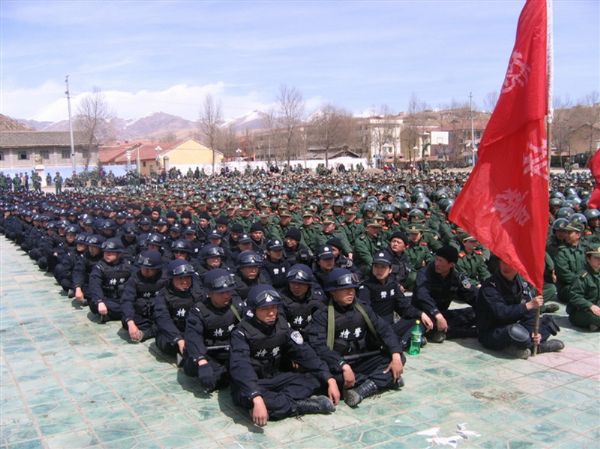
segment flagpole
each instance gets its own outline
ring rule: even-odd
[[[546,126],[547,136],[548,162],[548,176],[550,176],[551,158],[552,147],[551,140],[551,135],[554,111],[553,106],[553,27],[553,0],[547,0],[546,6],[547,8],[547,104]]]
[[[551,140],[551,127],[553,120],[553,108],[552,104],[553,82],[553,33],[552,0],[547,0],[546,6],[547,10],[547,108],[546,121],[548,164],[548,179],[550,178],[551,160],[551,153],[552,149]],[[541,307],[537,307],[536,310],[534,325],[534,335],[539,333]],[[535,356],[538,352],[539,346],[536,342],[533,346],[532,356]]]

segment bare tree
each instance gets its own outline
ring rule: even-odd
[[[221,103],[213,99],[212,95],[209,94],[205,96],[198,124],[201,135],[204,137],[204,142],[210,147],[212,154],[212,174],[215,174],[216,152],[216,148],[218,141],[220,132],[220,128],[219,126],[222,119],[221,107]]]
[[[224,155],[228,158],[232,158],[237,156],[236,151],[238,149],[239,143],[234,127],[231,125],[226,129],[219,133],[217,146],[223,150]]]
[[[288,166],[290,165],[292,151],[295,141],[298,137],[298,132],[301,125],[304,114],[304,110],[305,106],[302,94],[297,88],[293,87],[284,86],[280,87],[279,93],[277,99],[279,110],[278,121],[285,134],[285,149]]]
[[[416,158],[417,155],[413,153],[413,148],[415,148],[419,141],[420,128],[419,124],[420,120],[419,115],[427,107],[425,103],[421,102],[415,92],[413,92],[410,97],[407,109],[407,114],[404,120],[404,130],[402,140],[409,156],[409,161],[413,163],[413,158]]]
[[[267,160],[270,164],[272,153],[272,146],[274,143],[276,133],[278,125],[278,122],[275,110],[271,109],[264,114],[263,121],[263,127],[268,131],[267,138]]]
[[[78,105],[77,114],[75,118],[75,128],[80,132],[84,133],[87,145],[87,149],[84,154],[85,168],[87,171],[89,164],[93,146],[106,141],[112,137],[114,132],[111,125],[111,121],[114,115],[111,111],[104,95],[99,88],[94,87],[92,93],[84,97]]]
[[[319,146],[325,150],[325,164],[328,168],[329,156],[329,152],[331,149],[350,145],[352,135],[354,128],[352,115],[347,111],[336,107],[330,104],[326,104],[312,119],[310,125],[310,134],[308,138],[309,141]]]
[[[554,100],[554,114],[551,137],[551,148],[555,148],[558,150],[559,154],[564,151],[571,152],[570,143],[570,135],[573,129],[569,112],[569,109],[573,106],[569,97],[564,98],[556,97]]]

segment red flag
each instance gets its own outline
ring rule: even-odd
[[[545,120],[547,109],[547,13],[545,0],[528,0],[520,15],[515,43],[497,105],[483,134],[478,153],[478,161],[462,191],[451,209],[450,220],[470,233],[495,254],[514,268],[541,291],[543,284],[543,278],[546,235],[549,217],[547,150]]]
[[[588,204],[588,208],[593,209],[600,209],[600,150],[599,148],[589,161],[588,164],[596,183]]]

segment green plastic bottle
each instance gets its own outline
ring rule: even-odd
[[[420,352],[422,340],[422,332],[419,319],[417,320],[411,331],[411,339],[409,348],[408,353],[410,355],[418,355]]]

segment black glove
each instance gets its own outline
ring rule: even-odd
[[[215,378],[213,369],[208,363],[198,367],[198,376],[200,384],[208,391],[214,390],[216,386]]]

